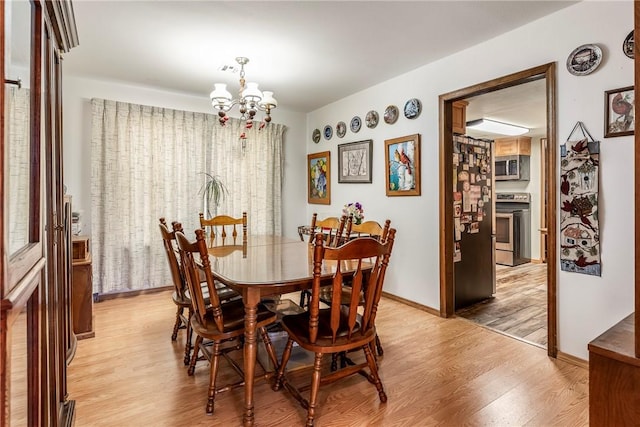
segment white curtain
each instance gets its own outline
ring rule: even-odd
[[[29,209],[30,187],[30,156],[31,152],[30,141],[30,90],[26,88],[20,88],[13,86],[5,85],[6,110],[8,117],[6,123],[6,132],[8,144],[9,194],[9,207],[8,218],[10,226],[9,231],[9,252],[10,256],[29,242]]]
[[[92,240],[94,291],[102,294],[171,285],[171,281],[158,226],[158,218],[163,217],[170,221],[181,221],[188,237],[194,237],[193,231],[199,227],[198,213],[202,211],[202,196],[199,192],[205,177],[204,172],[220,176],[229,193],[217,212],[239,217],[246,209],[249,219],[249,229],[251,234],[277,234],[281,233],[282,139],[285,126],[272,124],[259,131],[255,129],[246,130],[240,120],[230,119],[224,127],[219,124],[216,115],[181,111],[98,99],[92,99]],[[239,137],[245,131],[247,137],[244,149]]]

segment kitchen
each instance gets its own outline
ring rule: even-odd
[[[490,218],[490,224],[480,225],[478,234],[461,233],[455,247],[460,249],[459,262],[455,262],[456,280],[456,315],[518,339],[546,348],[547,336],[546,227],[544,213],[544,180],[546,161],[546,115],[544,79],[535,81],[466,99],[466,124],[465,135],[479,142],[490,141],[490,154],[492,161],[491,179],[486,182],[492,198],[483,197],[479,201],[481,211]],[[515,135],[507,135],[511,130],[482,130],[473,126],[487,118],[524,127]]]

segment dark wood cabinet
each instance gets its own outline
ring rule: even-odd
[[[78,339],[93,338],[95,334],[93,327],[93,298],[91,254],[87,254],[86,259],[73,259],[72,289],[72,302],[73,324],[73,331]]]
[[[62,55],[78,44],[73,9],[70,2],[65,0],[4,1],[0,7],[0,67],[3,71],[5,87],[0,92],[0,117],[2,140],[0,152],[0,188],[5,188],[0,217],[0,280],[0,426],[71,426],[74,419],[74,402],[67,398],[66,368],[75,353],[76,340],[72,331],[71,294],[71,200],[64,197],[62,153]]]
[[[634,352],[634,313],[630,315],[588,344],[589,354],[589,423],[593,426],[635,426],[640,425],[640,394],[637,389],[640,382],[640,359],[636,358]]]

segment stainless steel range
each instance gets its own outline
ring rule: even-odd
[[[531,198],[529,193],[514,193],[496,193],[496,214],[495,218],[496,230],[495,260],[497,264],[512,266],[530,262],[531,250],[531,221],[530,206]]]

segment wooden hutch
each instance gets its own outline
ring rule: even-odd
[[[5,89],[0,92],[0,120],[3,138],[0,166],[2,205],[0,212],[0,243],[2,250],[0,261],[0,426],[71,426],[74,420],[74,402],[69,400],[67,394],[66,369],[75,352],[76,340],[73,333],[70,307],[71,259],[71,198],[64,195],[62,152],[62,55],[78,44],[72,3],[64,0],[3,1],[0,16],[1,34],[0,39],[0,65],[4,72]]]

